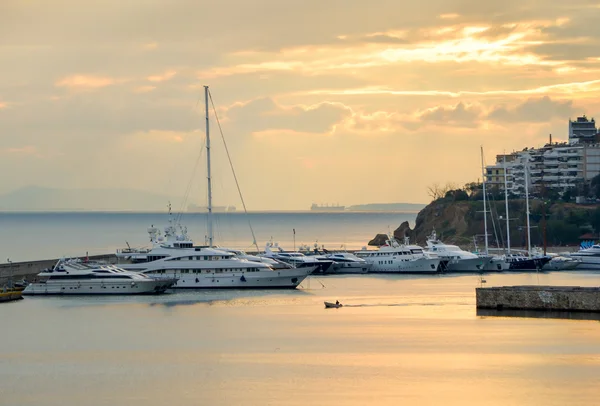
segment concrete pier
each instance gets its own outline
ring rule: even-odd
[[[0,284],[2,284],[12,276],[13,281],[24,279],[30,281],[39,273],[43,270],[52,267],[57,263],[58,259],[51,259],[49,260],[44,260],[6,263],[0,264]],[[97,255],[89,256],[89,261],[103,261],[109,263],[116,263],[117,259],[115,254],[106,254],[104,255]]]
[[[551,286],[505,286],[499,287],[476,288],[476,305],[478,309],[490,309],[535,310],[600,312],[600,287]]]

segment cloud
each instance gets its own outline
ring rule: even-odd
[[[287,130],[302,133],[328,133],[333,131],[336,124],[352,114],[352,110],[344,104],[324,102],[314,105],[307,106],[303,105],[284,106],[277,103],[271,98],[261,98],[245,103],[238,103],[226,109],[226,119],[235,125],[248,128],[252,132],[259,132],[269,130]]]
[[[59,87],[63,87],[75,89],[92,89],[101,88],[113,85],[117,82],[114,78],[101,76],[87,75],[72,75],[64,78],[56,82],[55,86]]]
[[[576,112],[571,101],[553,101],[548,95],[540,98],[529,98],[524,102],[513,107],[499,106],[493,109],[487,114],[487,119],[502,122],[547,122],[555,118],[561,118],[565,120]]]
[[[146,77],[148,81],[153,82],[161,82],[169,80],[174,77],[177,73],[175,70],[168,70],[162,74],[154,75]]]
[[[476,105],[467,105],[461,102],[453,106],[440,106],[427,110],[419,115],[419,117],[422,121],[443,123],[447,125],[458,125],[468,127],[478,127],[478,119],[481,117],[482,113],[481,107]]]
[[[4,102],[0,102],[0,109],[4,109],[8,107],[8,103]]]
[[[27,156],[28,155],[40,156],[38,149],[35,146],[31,145],[25,145],[27,146],[17,147],[0,148],[0,154]]]

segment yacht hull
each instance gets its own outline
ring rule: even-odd
[[[363,274],[368,273],[370,268],[371,268],[371,264],[365,263],[334,263],[329,274]]]
[[[294,289],[298,287],[302,282],[314,269],[313,267],[298,268],[252,272],[224,272],[189,274],[184,273],[170,274],[166,270],[166,275],[175,275],[178,279],[173,288],[178,289],[264,289],[283,288]]]
[[[600,270],[600,257],[596,256],[588,255],[582,255],[575,253],[567,256],[581,261],[582,262],[576,267],[580,270]]]
[[[537,271],[541,270],[546,263],[551,259],[543,256],[542,258],[530,258],[519,260],[514,260],[510,262],[510,266],[509,271]]]
[[[486,265],[490,262],[490,258],[482,257],[478,258],[460,259],[455,259],[449,260],[445,266],[445,272],[484,272]]]
[[[380,264],[377,262],[372,263],[369,273],[388,273],[411,274],[434,273],[439,272],[440,260],[438,259],[420,258],[417,259],[405,261],[394,259],[396,260],[388,261],[392,264]],[[381,262],[389,262],[385,260]]]
[[[111,281],[103,283],[98,281],[64,281],[53,283],[31,283],[22,291],[23,295],[123,295],[146,294],[158,294],[163,293],[168,289],[172,287],[175,281],[172,279],[159,279],[161,280],[139,281],[132,283],[130,281],[122,282]]]
[[[496,258],[492,257],[488,263],[487,262],[484,268],[484,271],[489,272],[497,272],[508,271],[510,268],[510,264],[506,259],[502,258]]]

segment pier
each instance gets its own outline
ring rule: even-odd
[[[600,312],[600,287],[554,286],[505,286],[503,287],[496,287],[476,288],[476,305],[477,309],[541,310],[548,311],[591,312]]]

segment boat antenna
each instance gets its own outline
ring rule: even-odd
[[[211,166],[210,144],[209,111],[209,87],[205,85],[204,87],[205,93],[205,104],[206,136],[207,165],[207,175],[208,197],[207,214],[208,230],[208,245],[212,248],[214,239],[213,230],[212,205],[212,189]]]
[[[206,91],[211,103],[215,117],[217,123],[227,156],[241,201],[245,214],[248,220],[248,224],[253,238],[253,243],[258,251],[260,251],[257,243],[255,234],[252,227],[248,214],[247,209],[241,190],[234,167],[231,158],[222,129],[214,103],[212,96],[207,86]],[[207,122],[207,135],[208,133],[208,120]],[[208,116],[208,104],[207,105],[207,118]],[[207,137],[207,146],[208,144],[208,135]],[[209,190],[209,197],[210,195],[210,188]],[[208,160],[210,163],[210,158]],[[210,168],[209,173],[210,175]],[[210,179],[209,184],[210,186]]]

